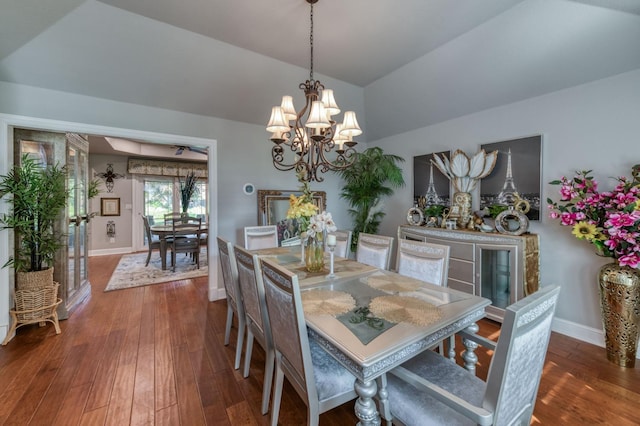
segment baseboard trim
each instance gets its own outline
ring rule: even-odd
[[[99,256],[119,254],[129,254],[134,252],[132,248],[130,247],[122,247],[118,248],[108,249],[90,250],[89,253],[89,257],[95,256]]]
[[[552,328],[555,332],[604,348],[605,344],[604,331],[600,329],[589,327],[562,319],[556,317],[553,322]],[[636,359],[640,359],[640,351],[636,353]]]

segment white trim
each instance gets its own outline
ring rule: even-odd
[[[215,236],[218,232],[218,219],[217,198],[218,190],[217,167],[217,140],[186,136],[88,124],[6,114],[0,114],[0,155],[7,155],[7,162],[0,161],[0,174],[6,174],[13,163],[13,128],[16,127],[49,131],[68,132],[87,134],[107,135],[120,138],[149,141],[157,144],[176,145],[194,145],[208,148],[209,157],[208,166],[208,184],[210,193],[209,202],[210,221],[209,228],[210,235]],[[10,275],[9,268],[0,268],[0,341],[3,340],[8,330],[9,321]],[[210,302],[224,297],[224,290],[218,287],[219,278],[217,250],[211,250],[213,238],[209,238],[208,260],[209,268],[208,294]],[[8,260],[9,246],[9,232],[0,232],[0,266]],[[6,202],[0,202],[0,213],[8,212]]]
[[[119,254],[130,254],[136,252],[130,247],[121,247],[119,248],[108,249],[90,250],[89,253],[89,257],[98,256],[110,255]]]
[[[562,319],[554,318],[552,329],[556,332],[603,348],[605,347],[605,339],[603,330],[585,326],[577,323]],[[640,359],[640,350],[636,354],[636,359]]]

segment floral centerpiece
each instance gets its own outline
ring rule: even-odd
[[[627,266],[640,270],[640,165],[634,165],[633,170],[633,181],[623,176],[617,178],[617,184],[612,191],[598,191],[598,185],[591,175],[591,170],[580,171],[571,179],[564,177],[549,183],[553,185],[560,185],[560,201],[555,203],[551,198],[547,199],[551,218],[560,220],[561,225],[570,226],[575,237],[593,244],[596,248],[596,252],[600,255],[614,258],[620,266]]]
[[[300,188],[302,195],[298,197],[292,193],[289,198],[290,206],[286,218],[295,220],[297,224],[298,230],[302,238],[306,238],[305,232],[309,226],[311,217],[317,213],[319,209],[317,205],[313,203],[313,193],[310,189],[309,182],[304,180],[305,173],[304,171],[296,174],[298,180],[301,184]]]
[[[305,262],[307,270],[311,272],[318,272],[322,270],[324,266],[324,239],[326,232],[334,232],[337,228],[330,213],[323,211],[322,213],[314,215],[310,219],[309,225],[307,229],[307,236],[305,254]]]

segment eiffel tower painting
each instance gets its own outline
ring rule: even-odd
[[[480,209],[498,205],[513,205],[517,196],[528,201],[530,205],[530,210],[527,214],[528,220],[540,220],[540,198],[542,185],[541,178],[541,159],[542,135],[536,135],[527,137],[481,145],[485,152],[499,151],[499,155],[492,173],[480,181]]]
[[[520,197],[517,190],[515,182],[513,178],[511,158],[511,149],[509,149],[507,155],[507,170],[504,183],[500,192],[496,198],[496,203],[502,205],[515,205],[516,199]]]

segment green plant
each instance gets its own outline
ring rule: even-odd
[[[489,212],[489,216],[494,219],[502,212],[508,209],[508,206],[504,205],[496,204],[488,206],[487,207],[487,208]]]
[[[100,191],[99,187],[101,183],[99,179],[94,179],[90,181],[89,181],[87,189],[87,196],[90,200],[91,199],[99,195],[101,191]]]
[[[56,231],[55,227],[56,221],[60,218],[61,210],[66,206],[68,197],[66,168],[57,164],[53,166],[43,166],[26,154],[22,156],[20,164],[15,164],[8,174],[0,177],[0,198],[8,197],[7,201],[13,203],[10,212],[1,216],[0,221],[1,229],[13,229],[16,235],[16,245],[15,256],[11,256],[3,267],[12,266],[18,271],[22,272],[39,271],[53,266],[56,253],[62,246],[63,233]]]
[[[187,173],[183,181],[179,179],[180,185],[182,212],[187,213],[192,196],[196,193],[198,189],[197,184],[198,178],[195,172],[192,171]]]
[[[352,242],[352,250],[357,247],[358,236],[360,232],[375,234],[378,230],[381,221],[385,214],[383,210],[383,198],[393,193],[392,187],[401,187],[405,185],[402,170],[397,164],[405,161],[402,157],[390,154],[385,154],[380,147],[373,147],[358,153],[355,161],[352,166],[338,172],[345,182],[340,196],[350,203],[349,214],[353,217],[354,224]]]
[[[424,210],[424,214],[425,218],[434,217],[442,217],[445,207],[446,206],[440,205],[431,205],[433,206],[426,207]]]

